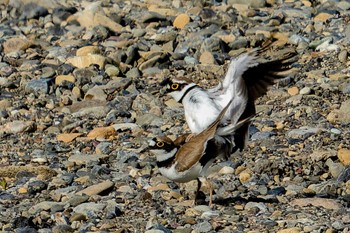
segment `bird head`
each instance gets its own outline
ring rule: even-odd
[[[155,155],[158,162],[166,160],[170,158],[174,157],[178,149],[178,148],[171,139],[165,136],[161,136],[163,137],[157,137],[150,140],[149,141],[149,149],[151,153]]]
[[[177,102],[181,102],[182,98],[186,92],[187,89],[191,87],[197,85],[190,80],[190,79],[183,77],[177,77],[172,79],[168,78],[162,81],[160,85],[166,87],[165,92],[166,93],[173,97]]]

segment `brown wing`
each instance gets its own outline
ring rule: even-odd
[[[175,147],[180,147],[187,142],[189,137],[192,137],[190,136],[194,134],[187,133],[185,134],[184,134],[180,136],[175,139],[174,144],[177,146]]]
[[[221,112],[214,122],[206,129],[200,133],[196,135],[191,137],[188,142],[183,145],[179,150],[176,155],[176,159],[178,163],[175,169],[180,172],[184,171],[190,168],[196,164],[204,154],[208,141],[213,138],[216,132],[218,126],[221,120],[232,101],[232,99],[227,105]]]

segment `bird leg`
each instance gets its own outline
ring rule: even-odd
[[[209,199],[209,207],[212,208],[213,206],[213,201],[212,203],[213,197],[213,189],[212,184],[208,178],[206,178],[207,184],[208,182],[209,192],[209,196],[210,194]]]
[[[195,194],[194,205],[196,205],[197,200],[199,196],[199,192],[201,187],[201,182],[199,178],[197,178],[197,189]]]

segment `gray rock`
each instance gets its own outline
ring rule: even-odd
[[[88,90],[84,97],[85,100],[98,100],[105,101],[107,98],[107,94],[104,92],[103,87],[99,86],[94,86],[94,87]]]
[[[36,95],[37,96],[41,94],[47,94],[49,91],[49,84],[50,80],[48,79],[40,79],[38,80],[32,80],[28,82],[25,88],[25,91],[28,93],[32,93]]]
[[[291,37],[290,35],[289,41],[291,44],[298,45],[300,43],[305,42],[309,42],[308,39],[300,35],[294,34]]]
[[[341,230],[345,228],[345,227],[344,223],[339,220],[337,220],[332,223],[332,227],[333,227],[337,230]]]
[[[103,211],[106,206],[106,204],[104,203],[95,203],[91,202],[87,203],[83,203],[79,205],[72,209],[76,213],[82,214],[86,216],[94,215],[101,211]]]
[[[64,224],[59,224],[61,225],[54,226],[52,229],[52,233],[70,233],[74,232],[74,230],[71,226]]]
[[[345,82],[341,84],[339,88],[340,88],[340,89],[343,93],[344,94],[350,94],[350,82]]]
[[[261,8],[265,6],[266,4],[266,0],[227,0],[227,4],[231,5],[234,4],[244,4],[254,8]]]
[[[296,139],[301,139],[303,140],[307,138],[320,132],[322,130],[318,128],[314,128],[305,126],[303,127],[298,128],[300,129],[294,129],[288,132],[287,135],[289,138]]]
[[[32,2],[32,3],[25,4],[22,9],[23,11],[22,15],[19,18],[20,20],[36,18],[37,19],[40,17],[45,16],[48,14],[48,10],[47,9]]]
[[[16,228],[14,232],[17,233],[37,233],[37,230],[31,227],[27,226],[27,227],[20,228]]]
[[[327,159],[326,163],[325,163],[328,167],[329,168],[329,172],[330,172],[333,178],[338,178],[339,176],[343,171],[345,167],[340,163],[334,163],[331,159]]]
[[[194,65],[199,64],[198,60],[193,57],[189,56],[186,56],[184,59],[184,60],[186,63],[186,64],[190,65]]]
[[[96,151],[98,151],[102,153],[102,154],[106,154],[107,155],[111,153],[112,151],[112,143],[108,142],[100,142],[96,147]]]
[[[350,166],[346,166],[348,167],[344,167],[346,168],[344,169],[343,170],[339,175],[337,179],[337,181],[342,182],[348,182],[346,181],[350,180]]]
[[[251,140],[262,140],[270,138],[275,134],[272,132],[258,132],[254,134],[253,134],[251,138]]]
[[[120,72],[119,68],[115,66],[108,64],[105,67],[105,71],[108,76],[111,77],[118,76]]]
[[[339,62],[340,60],[342,63],[346,63],[347,61],[348,55],[347,50],[342,50],[338,55]]]
[[[202,233],[209,232],[213,229],[211,225],[208,221],[204,221],[199,223],[198,223],[193,226],[193,229],[197,231],[195,232]]]
[[[329,195],[334,195],[337,193],[337,189],[340,187],[341,183],[337,181],[328,180],[321,183],[316,184],[312,184],[307,188],[313,190],[316,194]]]
[[[252,202],[248,202],[245,206],[245,208],[244,206],[245,210],[249,210],[248,211],[254,208],[258,208],[260,211],[261,212],[267,212],[268,210],[265,204],[263,203]]]
[[[299,93],[302,95],[307,95],[311,93],[311,88],[309,87],[305,87],[301,89]]]
[[[134,79],[138,79],[141,75],[139,70],[136,68],[137,67],[131,69],[125,74],[127,78]]]
[[[74,195],[68,199],[67,202],[68,203],[72,206],[74,207],[77,206],[82,203],[86,202],[89,198],[89,196],[87,195]]]
[[[64,207],[64,204],[59,202],[47,201],[43,201],[29,208],[28,212],[33,215],[38,213],[43,210],[48,211],[52,209],[60,209]]]
[[[101,159],[107,157],[107,155],[100,155],[94,154],[96,155],[82,154],[73,154],[75,155],[71,155],[68,159],[68,161],[76,163],[76,164],[85,165],[97,162]]]
[[[337,7],[338,7],[343,10],[345,11],[350,9],[350,2],[345,0],[344,0],[342,1],[341,1],[337,3],[336,2]]]
[[[339,135],[343,132],[341,130],[334,128],[333,128],[329,131],[333,134]]]
[[[159,127],[163,125],[164,123],[164,122],[163,118],[160,117],[150,113],[147,113],[136,117],[136,123],[140,126],[159,126]]]

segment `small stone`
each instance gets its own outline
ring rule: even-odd
[[[102,211],[105,208],[106,204],[102,203],[96,203],[91,202],[87,203],[83,203],[75,207],[73,210],[75,213],[82,214],[86,216],[91,216],[91,214],[97,214],[97,213]]]
[[[314,17],[314,21],[319,22],[327,22],[331,17],[332,19],[333,15],[326,13],[322,12],[320,13]]]
[[[249,180],[251,177],[251,173],[246,170],[242,171],[239,175],[239,181],[240,179],[241,183],[245,183],[245,182],[249,181]]]
[[[10,100],[6,99],[2,99],[4,100],[0,100],[0,110],[5,110],[9,108],[9,106],[10,108],[12,104]]]
[[[254,208],[258,208],[260,211],[261,212],[267,212],[268,210],[265,204],[261,203],[253,202],[249,202],[245,205],[244,209],[249,211],[250,210]]]
[[[344,223],[340,222],[342,221],[337,220],[336,221],[332,223],[332,227],[339,231],[340,230],[344,229],[345,226]]]
[[[61,225],[57,225],[52,228],[52,233],[73,233],[74,231],[74,230],[71,226],[64,224],[59,224]]]
[[[106,101],[107,97],[107,95],[103,89],[103,87],[99,86],[94,86],[93,88],[89,89],[86,93],[84,97],[85,100],[97,100]]]
[[[96,46],[84,46],[86,47],[79,48],[76,52],[76,56],[84,56],[92,54],[100,54],[100,49]]]
[[[350,165],[350,150],[348,149],[339,149],[337,155],[340,161],[345,165]]]
[[[227,166],[223,166],[225,167],[222,167],[219,171],[220,174],[234,174],[234,168]]]
[[[78,195],[87,195],[89,196],[96,195],[114,186],[114,183],[112,181],[106,180],[106,181],[90,186],[76,193]]]
[[[320,198],[314,197],[316,198],[301,198],[292,200],[291,203],[292,206],[297,205],[302,207],[310,205],[318,207],[322,207],[326,209],[330,209],[335,210],[342,208],[342,206],[340,203],[333,199]]]
[[[186,14],[182,14],[178,15],[175,19],[173,23],[173,26],[179,29],[183,29],[190,21],[190,17]]]
[[[108,64],[107,63],[105,70],[106,74],[110,77],[118,76],[120,72],[119,68],[115,66]]]
[[[3,43],[3,49],[5,54],[11,53],[12,52],[23,51],[30,47],[31,45],[31,44],[27,39],[23,39],[23,38],[18,37],[16,38],[11,38],[7,40]]]
[[[75,83],[75,77],[72,75],[60,75],[56,76],[55,80],[55,84],[57,85],[61,85],[60,84],[65,81],[72,83]]]
[[[307,87],[305,87],[301,89],[300,92],[301,95],[307,95],[311,93],[311,88]]]
[[[125,74],[127,78],[134,79],[138,79],[141,75],[139,70],[137,70],[139,69],[135,67],[131,69]]]
[[[93,154],[94,155],[78,154],[73,154],[75,155],[71,155],[68,159],[68,161],[74,163],[78,165],[84,165],[95,162],[99,162],[99,160],[104,158],[108,157],[107,155]]]
[[[42,191],[43,190],[45,190],[48,186],[48,184],[47,183],[43,181],[37,180],[38,181],[33,181],[28,184],[28,193],[33,195]]]
[[[23,194],[28,193],[28,189],[24,187],[22,187],[17,190],[19,194],[20,193]]]
[[[100,69],[104,69],[104,67],[106,63],[106,59],[104,56],[96,54],[91,54],[83,56],[78,56],[72,57],[67,59],[67,63],[68,63],[78,68],[86,68],[92,65],[92,64],[96,64],[98,65]]]
[[[66,143],[70,143],[71,142],[76,138],[84,134],[80,133],[64,133],[62,134],[57,135],[57,139],[58,141],[62,141]]]
[[[303,140],[311,136],[320,132],[321,130],[318,128],[305,127],[301,127],[298,129],[294,129],[289,131],[287,135],[289,138],[296,139],[303,139]]]
[[[288,89],[288,93],[292,96],[294,96],[298,94],[299,92],[299,91],[298,87],[292,87]]]
[[[96,128],[89,132],[87,136],[88,138],[93,139],[99,138],[108,139],[112,137],[116,134],[114,127],[110,126],[106,127],[104,127]]]
[[[343,50],[339,52],[341,53],[338,54],[338,58],[340,62],[345,63],[347,62],[348,54],[347,50]]]
[[[212,53],[208,51],[206,51],[202,53],[200,57],[200,60],[199,60],[201,64],[215,64],[216,62],[214,57]]]
[[[297,233],[301,232],[301,229],[298,227],[291,227],[293,228],[288,228],[277,231],[277,233]]]
[[[333,134],[339,135],[343,132],[341,130],[334,128],[333,128],[329,131]]]
[[[82,94],[82,91],[78,88],[80,87],[75,87],[77,86],[73,87],[72,92],[73,95],[77,98],[81,98]]]
[[[46,94],[49,92],[49,83],[48,85],[49,80],[45,79],[41,79],[37,80],[32,80],[28,82],[25,88],[25,91],[28,93],[34,93],[35,95]]]
[[[2,130],[8,133],[12,133],[16,134],[17,133],[28,132],[33,131],[35,127],[35,123],[32,121],[12,121],[14,122],[9,122],[4,125],[0,131]]]
[[[56,73],[54,69],[50,67],[44,67],[42,70],[41,79],[44,79],[53,77]]]
[[[47,211],[54,208],[61,209],[58,207],[62,207],[66,204],[63,203],[50,201],[42,201],[44,202],[40,202],[29,208],[28,213],[32,214],[36,214],[44,210]]]
[[[203,222],[195,224],[193,227],[193,229],[197,232],[203,233],[208,232],[209,232],[213,229],[211,224],[207,221],[203,221]]]

